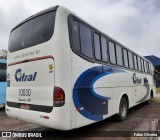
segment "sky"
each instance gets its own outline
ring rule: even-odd
[[[56,5],[62,5],[73,11],[82,18],[95,27],[100,30],[104,33],[110,36],[125,46],[134,51],[142,56],[150,55],[154,55],[160,57],[160,0],[0,0],[0,49],[7,49],[8,47],[9,36],[11,29],[15,26],[20,22],[30,16],[40,11]]]

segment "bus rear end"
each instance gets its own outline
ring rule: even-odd
[[[7,83],[6,110],[7,115],[15,118],[31,122],[45,126],[58,129],[64,130],[69,129],[69,121],[64,119],[64,117],[61,112],[69,116],[69,111],[66,111],[69,106],[65,105],[65,94],[62,88],[55,85],[55,60],[53,51],[54,45],[52,44],[54,39],[54,30],[57,6],[39,13],[27,19],[15,27],[11,32],[9,42],[8,67]],[[64,120],[65,122],[60,121]]]
[[[0,59],[0,107],[4,107],[6,99],[6,63],[7,61],[3,59]]]

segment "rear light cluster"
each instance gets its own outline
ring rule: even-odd
[[[64,105],[65,103],[65,94],[62,88],[58,87],[55,86],[54,89],[54,94],[53,92],[54,100],[54,106],[56,107],[60,107]]]

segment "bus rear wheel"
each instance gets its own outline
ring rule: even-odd
[[[117,120],[119,121],[123,121],[127,118],[128,110],[128,105],[127,100],[123,97],[122,96],[119,107],[119,112],[116,116]]]

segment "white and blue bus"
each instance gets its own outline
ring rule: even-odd
[[[8,58],[8,67],[6,112],[8,116],[56,129],[63,130],[68,130],[77,128],[103,120],[115,114],[120,121],[123,121],[127,116],[128,109],[136,105],[146,101],[153,97],[154,97],[155,90],[153,76],[153,71],[154,69],[150,61],[142,57],[99,30],[92,26],[69,10],[61,6],[56,6],[38,13],[28,18],[13,28],[10,34]]]
[[[0,59],[0,107],[4,107],[6,100],[6,65],[7,61],[3,59]]]

